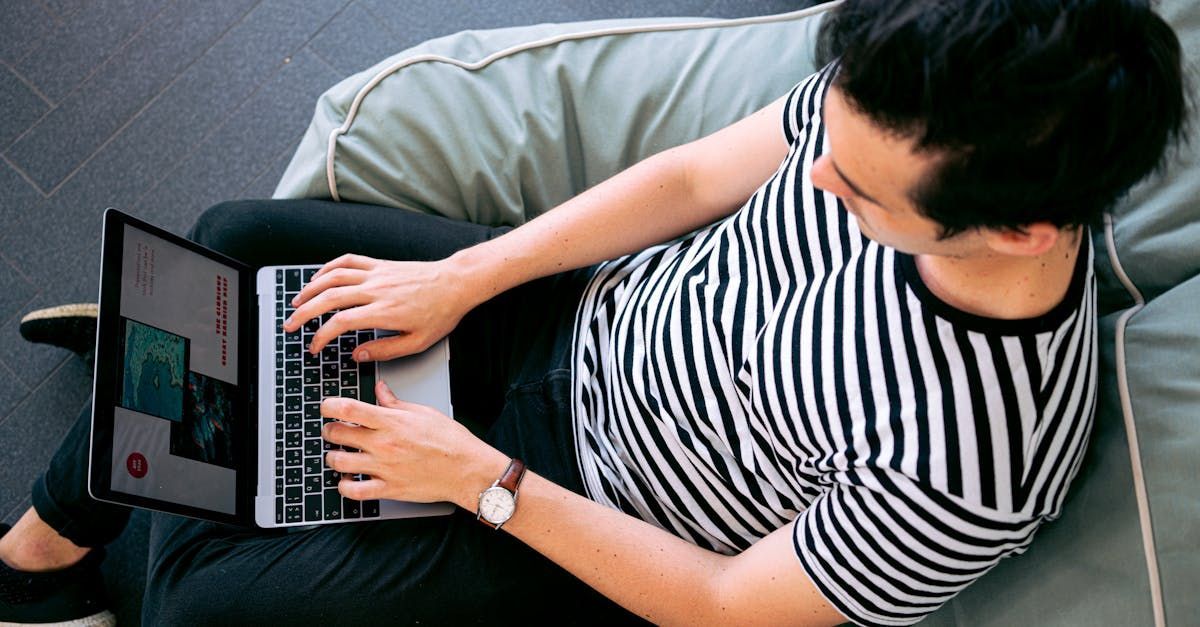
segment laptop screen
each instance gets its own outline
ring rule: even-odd
[[[237,509],[237,472],[246,426],[233,418],[244,404],[239,382],[239,296],[242,292],[238,270],[127,223],[122,228],[119,311],[116,329],[116,360],[102,365],[115,371],[115,390],[110,390],[113,408],[110,486],[112,492],[232,515]]]

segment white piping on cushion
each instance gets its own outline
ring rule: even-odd
[[[422,54],[400,60],[378,73],[358,91],[343,124],[330,133],[327,145],[326,170],[328,187],[333,201],[340,201],[334,169],[334,162],[337,138],[349,131],[357,115],[360,105],[370,91],[391,74],[411,65],[426,62],[439,62],[453,65],[472,71],[486,67],[495,61],[517,53],[566,41],[616,35],[739,26],[795,20],[831,9],[842,3],[838,1],[781,14],[722,20],[616,27],[573,33],[568,33],[516,45],[493,53],[478,61],[470,62],[434,54]]]
[[[1105,235],[1109,259],[1115,275],[1136,303],[1117,318],[1115,330],[1115,363],[1118,391],[1129,449],[1131,467],[1140,524],[1155,623],[1157,627],[1166,625],[1164,604],[1148,496],[1146,488],[1127,375],[1125,348],[1125,329],[1129,319],[1145,306],[1144,298],[1125,272],[1116,253],[1112,215],[1106,213],[1104,217]]]

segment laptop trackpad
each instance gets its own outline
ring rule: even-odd
[[[377,376],[385,381],[399,400],[430,406],[449,416],[454,416],[451,401],[449,370],[449,340],[444,338],[422,353],[399,358],[377,364]]]

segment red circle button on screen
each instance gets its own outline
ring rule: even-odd
[[[126,464],[127,470],[132,477],[141,479],[148,473],[148,463],[145,457],[140,453],[134,452],[127,457]]]

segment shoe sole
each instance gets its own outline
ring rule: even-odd
[[[70,304],[57,306],[33,311],[28,314],[21,319],[22,324],[33,321],[58,318],[75,317],[83,317],[98,318],[98,304],[94,303],[82,303],[80,304]]]

